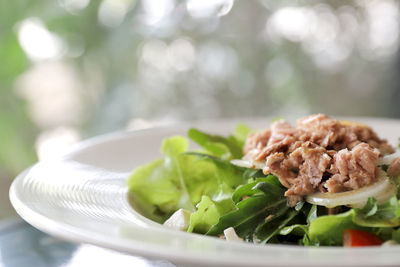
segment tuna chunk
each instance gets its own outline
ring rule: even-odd
[[[334,157],[333,164],[331,165],[330,172],[333,176],[327,180],[324,186],[330,192],[339,192],[356,189],[372,183],[375,181],[376,168],[379,155],[379,151],[370,147],[367,143],[360,143],[351,150],[345,149],[340,150]]]
[[[297,149],[288,157],[288,161],[293,158],[297,158],[296,163],[300,157],[302,163],[299,167],[299,171],[298,175],[295,179],[291,179],[292,185],[285,193],[286,196],[293,195],[298,195],[302,196],[314,193],[317,189],[322,180],[324,172],[327,170],[331,161],[331,157],[326,153],[326,149],[322,147],[317,146],[310,142],[306,142],[301,147]]]
[[[346,133],[345,127],[338,122],[340,121],[331,119],[325,115],[321,114],[317,114],[306,117],[297,121],[297,127],[303,134],[300,133],[300,140],[306,141],[310,141],[319,145],[325,148],[334,144],[339,140],[343,139]]]
[[[379,138],[375,132],[368,126],[366,125],[355,124],[351,124],[346,126],[346,134],[344,139],[342,142],[342,146],[346,147],[351,149],[357,145],[362,142],[369,144],[371,147],[379,149],[382,155],[393,153],[394,151],[393,147],[387,143],[387,141]]]
[[[244,159],[262,161],[266,162],[262,172],[266,174],[271,173],[277,176],[282,184],[288,188],[285,194],[292,204],[301,199],[301,197],[318,191],[323,192],[341,192],[356,189],[374,182],[378,157],[394,151],[387,141],[379,138],[371,128],[365,125],[348,122],[340,122],[322,114],[316,114],[297,120],[297,127],[292,127],[289,123],[282,121],[273,123],[270,129],[256,134],[249,135],[244,150],[245,154]],[[389,167],[389,171],[400,174],[400,159],[398,164]]]
[[[255,149],[259,149],[263,148],[267,145],[270,138],[271,132],[270,130],[266,130],[256,133],[252,133],[247,137],[246,142],[244,148],[244,153],[246,154],[250,151]]]

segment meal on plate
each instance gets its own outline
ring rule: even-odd
[[[188,137],[199,145],[199,149],[189,150],[189,139],[182,136],[173,136],[165,139],[161,146],[162,158],[135,169],[128,180],[129,190],[133,195],[136,208],[145,216],[168,227],[184,231],[220,237],[228,240],[258,243],[293,244],[308,246],[343,246],[348,247],[382,245],[394,245],[400,242],[400,206],[398,190],[400,169],[400,155],[386,140],[382,139],[367,125],[356,122],[336,120],[322,114],[316,114],[298,120],[296,127],[283,120],[275,121],[267,130],[253,131],[243,124],[239,124],[232,135],[226,137],[207,133],[194,129],[188,130]]]

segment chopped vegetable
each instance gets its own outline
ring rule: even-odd
[[[172,229],[184,231],[187,231],[189,226],[189,222],[191,214],[192,213],[188,211],[183,209],[179,209],[167,220],[165,221],[163,225]]]
[[[238,236],[235,231],[233,227],[230,227],[224,230],[224,236],[227,241],[232,241],[243,242],[243,239]]]
[[[382,244],[383,240],[376,235],[365,231],[352,229],[346,229],[343,233],[343,246],[346,247],[352,247],[373,246],[378,246]]]

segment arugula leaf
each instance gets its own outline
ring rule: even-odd
[[[302,213],[306,216],[306,220],[307,224],[299,224],[299,223],[287,226],[283,228],[279,231],[279,235],[285,235],[283,236],[292,235],[297,236],[302,238],[303,239],[299,240],[299,245],[307,245],[305,246],[311,245],[311,244],[308,231],[309,231],[309,226],[313,220],[317,218],[318,217],[317,212],[318,210],[317,205],[311,205],[307,203],[303,203],[303,205],[301,209]],[[315,238],[314,243],[314,245],[319,245],[319,240],[318,242]]]
[[[244,197],[248,197],[263,191],[257,189],[256,186],[258,183],[263,182],[270,183],[281,187],[281,185],[277,177],[272,175],[269,175],[266,177],[257,178],[254,182],[248,183],[249,184],[239,186],[235,191],[232,196],[232,200],[233,200],[235,204],[241,201]]]
[[[317,211],[318,209],[317,210],[317,205],[312,205],[307,216],[307,220],[306,218],[308,224],[309,224],[315,219],[318,217]]]
[[[241,142],[237,140],[234,136],[225,137],[218,135],[214,135],[208,134],[197,129],[191,128],[188,132],[188,137],[201,146],[209,153],[216,156],[226,159],[241,158],[243,155]]]
[[[308,227],[307,225],[299,224],[295,224],[293,225],[287,226],[281,229],[279,232],[280,235],[287,235],[292,234],[298,236],[303,236],[308,234]]]
[[[254,234],[261,243],[266,243],[279,233],[294,217],[298,215],[298,211],[294,209],[290,209],[287,205],[280,207],[279,211],[273,216],[266,218],[264,222],[257,227]]]
[[[135,202],[139,211],[145,216],[158,222],[162,222],[166,219],[175,211],[181,208],[191,211],[195,211],[195,205],[200,202],[202,195],[208,196],[214,201],[220,203],[230,201],[232,205],[231,195],[237,186],[244,183],[243,173],[244,169],[232,165],[227,161],[202,157],[186,154],[188,147],[188,140],[180,136],[175,136],[164,140],[161,147],[161,151],[164,155],[164,159],[159,159],[138,168],[133,171],[128,181],[128,186],[130,191],[134,196]]]
[[[248,180],[254,181],[255,178],[265,177],[268,176],[264,174],[262,170],[256,169],[246,168],[246,169],[243,175],[244,175],[244,179],[245,178]]]
[[[238,235],[244,238],[248,239],[259,224],[267,217],[276,213],[281,209],[286,206],[286,199],[284,196],[284,189],[269,182],[259,182],[250,190],[251,196],[237,203],[237,209],[221,217],[216,225],[213,226],[207,233],[207,235],[217,235],[222,233],[227,227],[234,227]],[[253,194],[254,191],[258,192],[262,192],[262,194]]]

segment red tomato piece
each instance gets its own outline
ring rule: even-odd
[[[343,246],[346,247],[351,247],[372,246],[378,246],[382,244],[383,240],[376,235],[365,231],[359,230],[348,229],[343,232]]]

